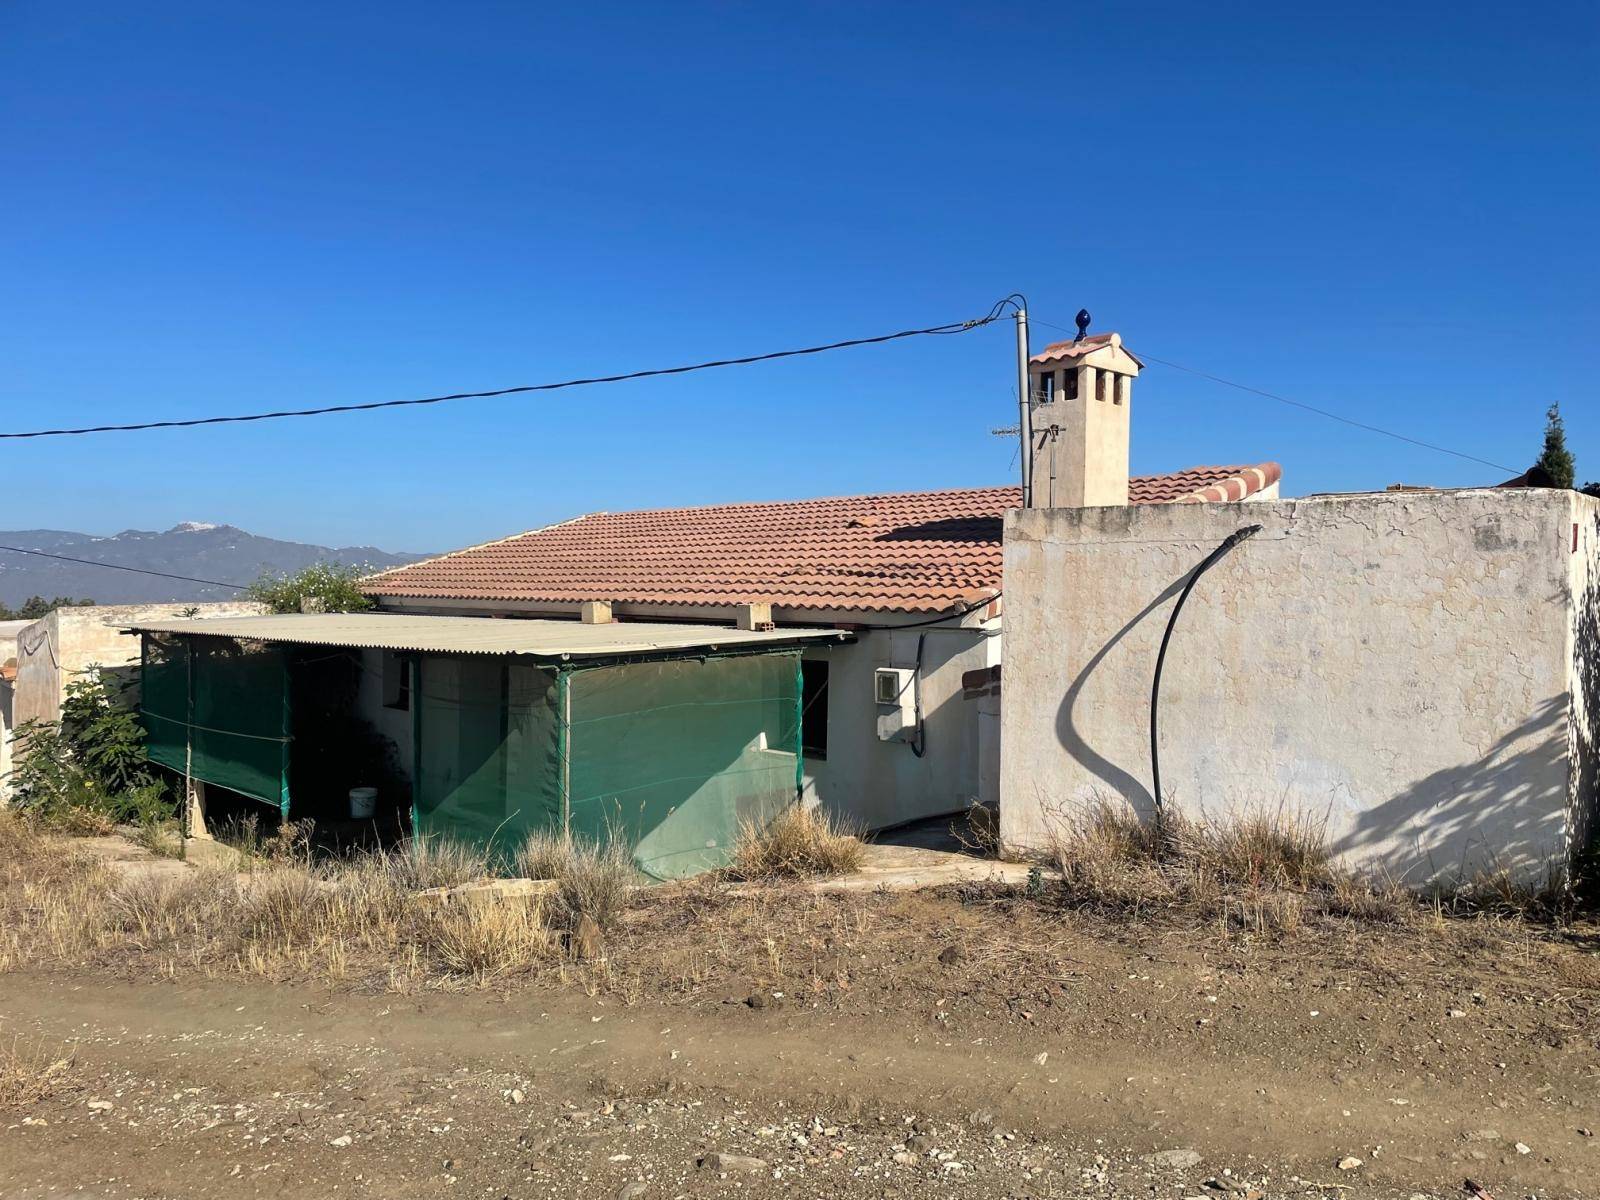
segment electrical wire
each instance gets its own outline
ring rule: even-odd
[[[243,591],[248,589],[248,585],[199,578],[110,563],[101,562],[6,545],[0,545],[0,551],[7,551],[20,554],[37,556],[72,563],[100,567],[187,582],[191,582]]]
[[[25,439],[217,425],[438,404],[458,400],[492,398],[654,378],[810,355],[856,347],[881,344],[914,337],[960,334],[988,325],[1001,317],[1007,304],[1017,307],[1016,296],[997,301],[985,316],[976,319],[806,347],[686,365],[473,392],[462,392],[419,398],[270,411],[258,413],[0,433],[0,439]]]
[[[1134,352],[1141,358],[1206,380],[1313,413],[1358,429],[1388,437],[1422,448],[1486,466],[1515,475],[1520,473],[1518,469],[1345,416],[1338,413],[1259,388],[1237,382],[1151,354],[1141,348]],[[1076,333],[1064,327],[1030,317],[1033,323],[1064,332]]]

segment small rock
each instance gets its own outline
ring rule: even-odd
[[[699,1163],[701,1169],[722,1174],[759,1174],[767,1171],[769,1163],[759,1158],[719,1152],[710,1152],[703,1156]]]
[[[1465,1132],[1462,1137],[1469,1141],[1499,1141],[1501,1136],[1497,1130],[1484,1128]]]
[[[1046,1064],[1049,1056],[1048,1051],[1044,1051],[1033,1057],[1033,1062],[1037,1065],[1042,1066]]]
[[[1579,1135],[1586,1138],[1593,1137],[1593,1134],[1592,1130],[1586,1127],[1579,1127],[1576,1131]]]
[[[107,1100],[96,1098],[92,1098],[87,1102],[87,1106],[90,1110],[97,1111],[108,1111],[114,1108],[113,1102]]]
[[[919,1161],[917,1155],[908,1151],[898,1151],[893,1156],[893,1161],[900,1165],[907,1166],[914,1165]]]
[[[757,991],[752,993],[746,998],[745,1002],[751,1009],[761,1009],[767,1007],[770,1003],[770,997],[763,992]]]
[[[1353,1156],[1346,1156],[1340,1160],[1337,1164],[1338,1169],[1345,1171],[1358,1169],[1364,1165],[1361,1158]]]
[[[1464,1009],[1452,1008],[1448,1010],[1447,1015],[1451,1018],[1463,1018],[1467,1015]]]
[[[918,1133],[909,1139],[906,1144],[909,1150],[918,1154],[924,1154],[936,1149],[935,1139],[931,1135]]]
[[[644,1194],[647,1189],[647,1184],[642,1180],[634,1180],[622,1186],[616,1194],[616,1200],[635,1200]]]
[[[965,950],[960,944],[952,943],[943,948],[937,956],[939,962],[947,966],[959,964],[965,959]]]
[[[1518,1155],[1526,1155],[1531,1153],[1531,1148],[1527,1145],[1521,1142],[1516,1142],[1513,1147]]]
[[[521,1105],[525,1099],[525,1094],[521,1089],[513,1088],[509,1094],[510,1102],[516,1105]]]
[[[1203,1159],[1200,1153],[1191,1149],[1169,1149],[1144,1155],[1141,1160],[1150,1165],[1174,1169],[1185,1169],[1196,1165]]]
[[[975,1128],[985,1128],[993,1125],[994,1114],[988,1110],[976,1110],[968,1116],[968,1124]]]
[[[353,1140],[352,1135],[346,1134],[331,1140],[330,1145],[336,1147],[345,1147],[351,1145]]]

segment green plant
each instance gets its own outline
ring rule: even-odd
[[[1573,488],[1575,481],[1575,457],[1566,446],[1563,421],[1557,404],[1552,404],[1547,411],[1547,419],[1542,450],[1535,466],[1547,473],[1551,481],[1550,486],[1558,488]]]
[[[62,596],[47,598],[36,595],[28,598],[19,608],[14,610],[4,605],[0,605],[0,620],[37,620],[60,608],[93,606],[96,602],[91,599],[79,599]]]
[[[311,607],[328,612],[358,612],[373,608],[373,602],[360,591],[359,582],[364,576],[362,568],[329,563],[317,563],[293,574],[279,575],[265,574],[245,591],[248,598],[264,605],[274,614],[298,613],[304,610],[306,600],[314,601]]]
[[[67,686],[59,722],[26,722],[16,730],[12,786],[16,807],[72,833],[105,833],[116,823],[130,822],[153,832],[172,816],[173,802],[170,791],[147,759],[143,729],[137,717],[96,668]]]

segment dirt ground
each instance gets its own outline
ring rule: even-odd
[[[1600,931],[1432,919],[1398,927],[1326,922],[1266,937],[1188,914],[1115,918],[1054,910],[1011,887],[969,887],[932,894],[815,895],[800,889],[664,888],[636,903],[601,963],[555,966],[534,976],[395,994],[376,975],[331,986],[315,978],[258,979],[130,954],[66,968],[22,967],[0,975],[0,1044],[76,1055],[76,1087],[0,1116],[0,1193],[7,1197],[585,1196],[626,1200],[687,1196],[1260,1197],[1600,1197]]]

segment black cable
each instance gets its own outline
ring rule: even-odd
[[[0,551],[8,551],[21,554],[38,556],[62,561],[160,577],[170,579],[222,587],[238,590],[248,590],[249,585],[241,585],[234,583],[197,578],[116,564],[78,558],[18,547],[0,545]]]
[[[218,416],[110,425],[0,433],[0,439],[22,439],[190,427],[353,412],[435,404],[456,400],[499,397],[506,395],[553,391],[576,387],[638,380],[815,354],[854,347],[879,344],[918,336],[960,334],[997,321],[1006,304],[1016,302],[1009,297],[996,303],[983,318],[809,347],[687,365],[476,392],[464,392],[413,399],[384,401],[229,416]]]
[[[1260,531],[1262,526],[1257,524],[1244,527],[1229,535],[1195,568],[1184,585],[1167,623],[1158,654],[1152,683],[1149,724],[1153,793],[1158,833],[1163,813],[1163,801],[1161,792],[1158,733],[1158,713],[1160,686],[1164,661],[1170,639],[1179,614],[1200,576],[1237,545]]]
[[[1401,441],[1413,445],[1513,474],[1521,474],[1517,468],[1513,468],[1377,426],[1352,419],[1337,413],[1274,393],[1236,382],[1150,354],[1142,348],[1132,352],[1145,359],[1210,381],[1320,415],[1347,425]],[[1036,321],[1035,323],[1064,332],[1074,332],[1048,322]]]
[[[886,630],[890,631],[921,628],[938,624],[944,621],[957,620],[999,599],[1003,593],[998,589],[992,596],[979,600],[957,612],[946,613],[921,621],[890,625],[872,625],[863,627],[872,630]]]

